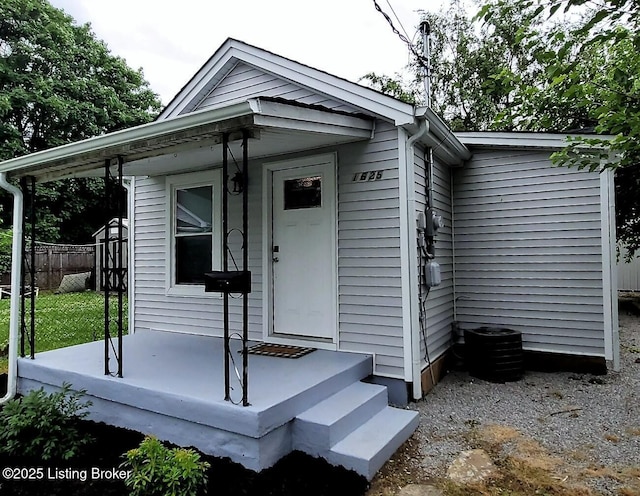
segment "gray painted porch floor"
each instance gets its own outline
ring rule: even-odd
[[[223,344],[221,338],[156,331],[140,331],[123,338],[123,378],[104,376],[104,343],[99,341],[41,353],[34,360],[20,359],[18,371],[23,384],[28,379],[59,387],[65,381],[71,383],[75,389],[87,389],[89,395],[167,414],[257,437],[297,415],[296,403],[304,408],[300,398],[344,372],[352,370],[356,375],[353,380],[359,380],[371,374],[371,356],[318,350],[297,359],[291,359],[253,355],[249,355],[249,407],[243,407],[224,400]],[[232,400],[239,401],[241,397],[238,380],[231,370]],[[216,419],[215,412],[208,408],[214,407],[233,414],[235,425],[227,425],[226,415]],[[241,375],[241,354],[233,352]],[[190,411],[184,411],[185,404],[191,405]],[[237,350],[241,348],[238,344],[231,347]],[[117,367],[112,359],[112,370]]]
[[[293,425],[296,417],[315,405],[370,375],[372,370],[372,356],[317,350],[297,359],[249,355],[249,407],[243,407],[224,400],[223,350],[221,338],[155,331],[140,331],[123,338],[123,379],[104,375],[104,342],[94,342],[37,354],[35,360],[18,359],[18,388],[21,393],[42,387],[50,391],[58,389],[66,381],[76,390],[85,389],[92,404],[89,418],[150,434],[183,446],[194,446],[206,453],[219,456],[227,456],[249,468],[259,470],[270,466],[295,447]],[[238,401],[242,392],[237,387],[231,394]],[[235,352],[236,362],[240,367],[241,356]],[[232,370],[232,384],[238,383]]]

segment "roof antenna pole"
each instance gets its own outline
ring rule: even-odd
[[[431,49],[430,45],[431,39],[431,30],[429,22],[425,20],[423,20],[420,25],[420,29],[422,36],[422,45],[423,49],[422,66],[424,89],[425,103],[426,107],[431,107]]]

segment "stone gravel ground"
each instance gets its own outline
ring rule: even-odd
[[[466,372],[452,371],[421,401],[409,406],[420,412],[420,426],[414,435],[383,468],[372,484],[369,496],[396,495],[405,484],[433,482],[444,494],[519,495],[535,494],[566,495],[610,495],[623,496],[640,495],[640,314],[640,306],[635,314],[620,306],[621,371],[599,376],[586,374],[527,372],[521,381],[499,384],[473,378]],[[480,447],[489,453],[500,474],[491,481],[462,489],[446,479],[447,469],[461,451]]]

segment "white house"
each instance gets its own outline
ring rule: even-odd
[[[452,326],[503,325],[522,332],[524,350],[617,363],[617,341],[612,176],[551,167],[549,153],[563,146],[565,136],[532,134],[452,133],[430,108],[409,105],[370,89],[230,38],[220,47],[153,123],[0,163],[0,182],[20,199],[4,179],[31,175],[37,182],[100,173],[118,157],[122,175],[131,177],[129,335],[122,338],[122,378],[103,375],[99,342],[40,354],[33,360],[18,360],[17,388],[58,387],[65,380],[86,389],[94,401],[93,417],[137,429],[214,454],[229,456],[258,471],[293,449],[300,449],[354,469],[370,478],[418,424],[415,412],[387,406],[421,398],[441,372],[443,360],[455,339]],[[299,346],[316,350],[296,360],[249,354],[247,367],[240,366],[243,333],[249,342]],[[236,283],[236,297],[219,289]]]

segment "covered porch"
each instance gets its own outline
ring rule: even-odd
[[[249,166],[249,160],[303,153],[371,139],[375,128],[373,118],[278,99],[254,98],[244,102],[199,111],[21,157],[0,164],[0,178],[23,178],[26,193],[38,183],[71,177],[103,176],[118,191],[127,176],[151,178],[164,193],[166,176],[221,170],[222,209],[221,230],[223,264],[220,273],[231,274],[229,281],[242,274],[241,285],[224,290],[225,278],[213,282],[210,291],[223,294],[219,298],[188,294],[179,295],[181,307],[196,304],[204,310],[223,304],[224,311],[216,322],[216,337],[191,333],[172,320],[199,320],[191,315],[164,319],[163,328],[138,326],[136,320],[130,320],[129,335],[123,335],[123,311],[110,314],[106,303],[104,341],[34,354],[38,331],[25,325],[26,305],[12,308],[10,355],[15,358],[21,341],[23,358],[10,360],[9,372],[13,387],[22,393],[41,387],[52,391],[66,382],[78,390],[85,390],[93,419],[141,431],[184,446],[194,446],[206,453],[230,458],[256,471],[268,467],[291,450],[301,450],[354,470],[370,478],[417,427],[417,413],[389,407],[386,387],[361,381],[372,375],[374,356],[317,349],[298,359],[248,355],[248,294],[253,290],[249,273],[248,190],[259,185],[260,171]],[[103,280],[117,282],[105,288],[105,302],[116,296],[120,303],[126,291],[136,284],[125,284],[126,272],[118,272],[114,280],[108,266]],[[14,250],[13,299],[18,302],[21,264]],[[156,280],[148,286],[162,294],[171,290]],[[14,226],[23,222],[21,209],[16,209]],[[235,210],[229,207],[227,196],[235,193]],[[164,251],[153,253],[160,262],[169,255]],[[232,232],[241,240],[232,245],[227,241]],[[232,292],[235,299],[231,313],[228,304]],[[120,228],[115,242],[125,241]],[[135,289],[128,302],[136,306]],[[116,270],[123,265],[121,259],[114,264]],[[329,318],[337,321],[337,309]],[[129,238],[137,236],[134,225]],[[210,322],[202,325],[210,333]],[[253,291],[261,285],[254,280]],[[117,220],[122,227],[123,214]],[[166,225],[165,217],[157,225]]]
[[[224,344],[221,338],[156,331],[145,331],[123,337],[123,349],[128,357],[126,373],[122,378],[104,375],[102,342],[93,342],[38,354],[35,360],[23,358],[18,360],[19,393],[42,387],[49,391],[57,390],[66,382],[72,384],[73,389],[86,391],[85,399],[92,402],[89,418],[146,433],[183,446],[193,446],[206,453],[231,459],[255,471],[267,468],[292,450],[300,450],[354,470],[370,478],[415,429],[418,421],[416,412],[388,407],[386,387],[365,382],[372,370],[372,357],[368,355],[316,350],[296,359],[251,355],[248,366],[250,405],[241,407],[242,393],[237,369],[233,372],[231,401],[225,401],[223,360]],[[240,342],[232,343],[234,355],[239,356]]]
[[[213,276],[220,279],[207,282],[207,290],[223,295],[225,316],[222,323],[226,344],[233,336],[242,338],[245,349],[248,342],[248,322],[247,296],[252,290],[249,258],[248,185],[260,182],[262,171],[249,168],[249,160],[280,156],[370,139],[374,132],[374,124],[371,118],[275,98],[260,97],[233,104],[194,112],[69,144],[6,161],[0,164],[1,179],[20,179],[22,192],[10,185],[14,199],[14,235],[23,244],[13,263],[12,283],[17,301],[20,297],[20,287],[36,286],[33,260],[35,243],[28,243],[28,239],[35,239],[35,213],[34,201],[36,184],[69,178],[102,177],[105,182],[105,203],[117,203],[118,218],[105,220],[105,231],[111,234],[102,241],[104,263],[98,278],[111,283],[104,286],[105,306],[103,373],[124,377],[126,368],[122,339],[124,327],[123,298],[134,283],[133,267],[128,271],[123,256],[133,252],[120,247],[129,241],[122,228],[110,229],[112,223],[122,226],[129,207],[122,201],[126,177],[152,177],[164,181],[166,177],[202,172],[221,171],[221,184],[216,185],[223,197],[214,204],[221,223],[208,226],[222,247],[214,256]],[[34,357],[37,334],[34,301],[21,298],[21,309],[14,311],[12,328],[19,334],[20,355]],[[229,322],[229,297],[243,300],[241,322]],[[228,345],[223,359],[226,363],[226,396],[229,397],[230,353]],[[247,381],[245,364],[239,367],[244,385]],[[135,333],[139,327],[130,319],[129,332]],[[108,304],[114,297],[119,300],[115,310]],[[241,401],[246,405],[251,401],[245,394]],[[232,280],[243,283],[224,287]],[[157,256],[158,260],[171,256],[165,253]],[[135,306],[135,298],[132,294],[129,300]],[[183,295],[194,295],[188,291],[182,291]],[[248,362],[244,352],[242,362]],[[229,205],[231,196],[235,206]]]

